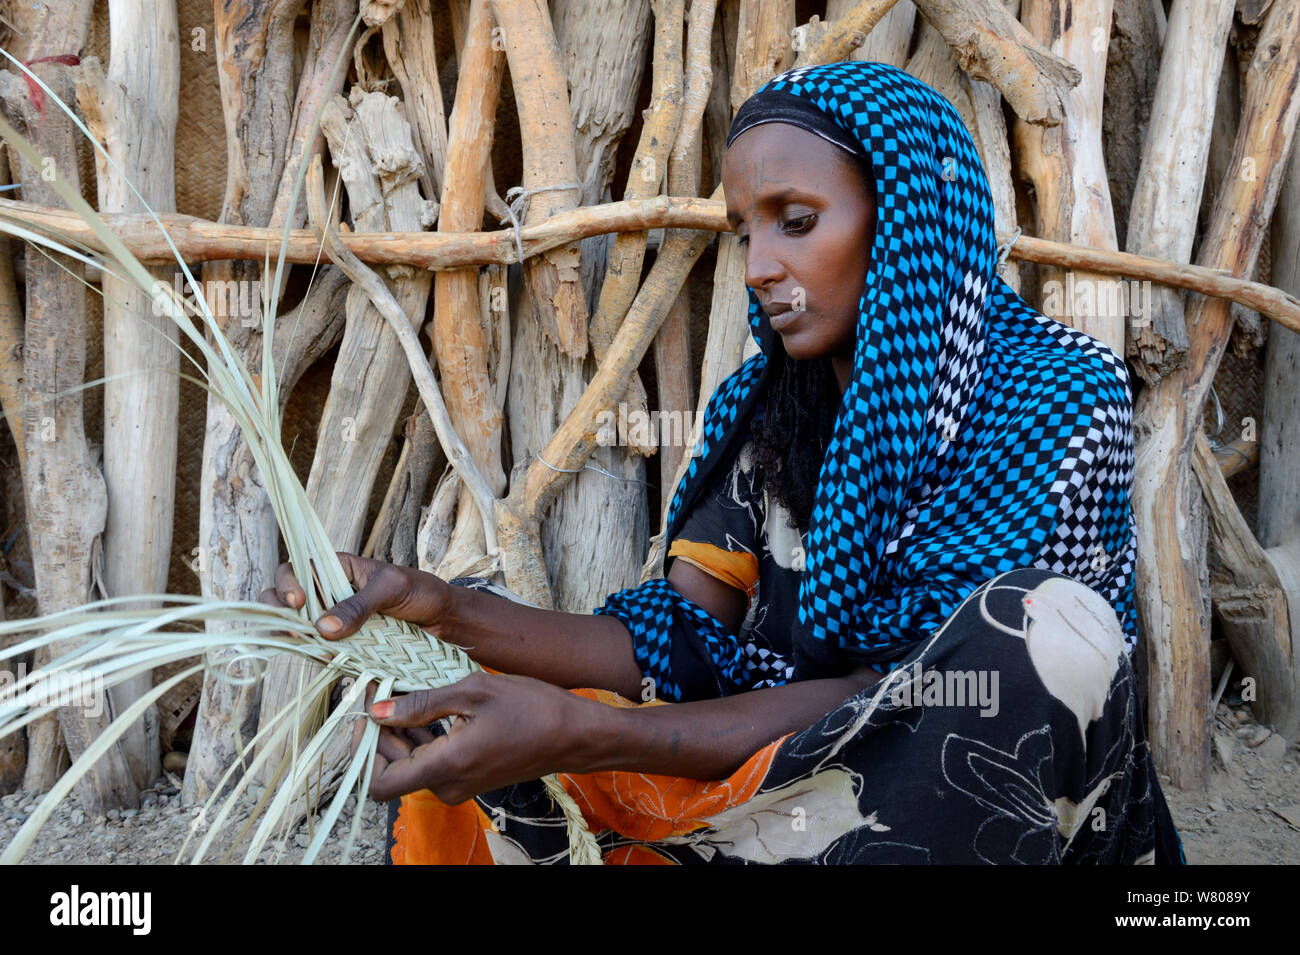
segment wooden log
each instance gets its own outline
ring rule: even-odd
[[[1259,457],[1258,537],[1252,535],[1221,479],[1197,467],[1210,513],[1211,536],[1221,573],[1211,582],[1214,605],[1242,672],[1254,680],[1256,688],[1255,714],[1284,737],[1292,740],[1300,729],[1300,639],[1295,624],[1300,611],[1300,472],[1295,465],[1300,449],[1300,399],[1295,385],[1300,369],[1300,334],[1280,327],[1269,328],[1263,375],[1263,408],[1257,434],[1246,432],[1232,443]],[[1300,151],[1293,147],[1272,227],[1272,279],[1285,289],[1300,292]],[[1199,443],[1197,464],[1202,465]],[[1253,431],[1255,423],[1242,422]]]
[[[1116,219],[1117,235],[1126,236],[1129,229],[1133,195],[1140,180],[1140,167],[1133,159],[1141,155],[1149,124],[1160,70],[1162,41],[1160,24],[1164,17],[1163,5],[1146,0],[1115,0],[1110,42],[1107,57],[1102,136],[1108,180]],[[1160,21],[1155,12],[1160,9]]]
[[[441,196],[444,186],[448,133],[435,50],[433,10],[430,0],[407,0],[397,6],[396,15],[383,22],[382,36],[386,58],[402,89],[402,99],[415,148],[422,161],[421,183],[424,195],[433,198]]]
[[[693,391],[690,328],[690,286],[682,290],[655,338],[654,353],[661,425],[658,434],[661,486],[661,510],[669,505],[676,488],[676,476],[691,440],[692,415],[695,403]],[[715,3],[699,0],[691,9],[684,72],[685,91],[682,121],[669,158],[668,191],[677,194],[698,193],[700,184],[703,120],[712,84],[711,49]]]
[[[13,438],[20,472],[25,466],[25,430],[22,425],[21,404],[24,322],[13,266],[13,247],[7,237],[0,237],[0,412]],[[6,150],[0,149],[0,184],[9,185],[16,177],[11,174]]]
[[[168,318],[156,316],[152,298],[133,283],[107,273],[103,275],[104,354],[103,467],[107,493],[107,518],[103,536],[104,580],[109,597],[162,593],[167,589],[175,495],[179,394],[177,328]],[[98,211],[111,212],[175,211],[174,165],[180,70],[176,5],[129,0],[109,5],[111,54],[106,77],[95,57],[84,61],[77,95],[90,130],[105,147],[116,166],[97,153]],[[139,788],[148,787],[161,771],[158,712],[152,708],[122,736],[121,747]],[[115,711],[120,712],[154,686],[148,672],[109,691]],[[175,267],[151,269],[157,281],[170,285]]]
[[[660,509],[670,503],[676,488],[674,481],[689,440],[689,427],[694,406],[690,333],[690,306],[688,289],[683,289],[670,309],[654,340],[653,351],[658,392],[659,427],[651,429],[658,446],[661,485]]]
[[[403,448],[374,526],[361,554],[401,566],[417,567],[417,544],[421,519],[421,511],[432,474],[446,465],[446,460],[437,443],[436,434],[428,415],[420,403],[405,423]]]
[[[534,222],[578,206],[579,196],[573,122],[561,59],[547,7],[542,0],[490,0],[494,16],[501,32],[519,111],[523,151],[524,222]],[[546,252],[525,264],[525,277],[539,307],[537,316],[563,353],[581,357],[586,354],[588,311],[580,280],[580,251],[576,242]]]
[[[348,293],[345,328],[320,421],[315,455],[305,488],[308,500],[337,551],[354,553],[360,549],[369,499],[382,460],[392,437],[410,383],[401,344],[363,290],[354,286]],[[355,234],[375,230],[418,231],[424,203],[417,186],[423,166],[396,98],[354,87],[347,101],[337,96],[322,110],[321,127],[347,190]],[[263,685],[259,724],[265,729],[285,708],[297,705],[300,689],[320,672],[320,665],[284,654],[271,662]],[[418,329],[423,319],[433,276],[426,271],[392,265],[384,277],[409,324]],[[279,758],[271,757],[264,779],[269,786],[278,770]],[[346,741],[336,749],[345,754]]]
[[[221,222],[267,228],[268,237],[276,234],[275,210],[289,210],[288,202],[277,202],[294,129],[293,108],[294,25],[304,0],[220,0],[215,7],[215,44],[228,149],[227,176]],[[199,574],[202,594],[211,598],[255,600],[270,583],[279,560],[279,532],[267,493],[236,421],[221,400],[209,395],[200,485]],[[230,663],[234,651],[210,655],[181,798],[189,803],[207,797],[240,750],[255,735],[261,684],[235,686],[216,675],[224,673],[239,681],[255,675],[252,662]],[[265,279],[260,267],[266,248],[275,248],[279,240],[269,239],[252,261],[216,262],[203,269],[203,283],[224,282],[226,288],[249,291],[250,314],[227,315],[221,329],[251,371],[260,370],[263,321],[260,290]],[[208,630],[220,632],[224,624],[209,621]],[[328,86],[319,82],[313,88],[321,95]]]
[[[1110,34],[1113,0],[1084,5],[1061,5],[1050,0],[1022,0],[1021,19],[1034,37],[1078,67],[1084,80],[1066,96],[1067,110],[1060,123],[1050,128],[1022,121],[1014,125],[1022,172],[1036,191],[1037,235],[1096,248],[1114,249],[1118,247],[1101,138],[1107,40]],[[1103,289],[1100,275],[1049,271],[1044,277],[1042,309],[1050,316],[1094,336],[1123,356],[1126,315],[1108,308],[1109,296],[1072,294],[1075,289]]]
[[[1252,681],[1256,693],[1251,705],[1257,718],[1290,740],[1300,728],[1300,662],[1296,655],[1294,609],[1300,605],[1300,546],[1294,537],[1275,548],[1262,548],[1237,508],[1235,501],[1202,433],[1196,435],[1193,465],[1208,508],[1210,535],[1219,565],[1210,586],[1215,606],[1230,647],[1243,675]]]
[[[1021,120],[1032,125],[1057,126],[1081,106],[1072,89],[1079,88],[1081,73],[1076,67],[1078,49],[1049,49],[1007,11],[1002,0],[914,0],[921,15],[944,36],[962,68],[974,79],[987,81],[998,89]],[[1102,0],[1094,4],[1064,4],[1060,9],[1071,11],[1074,23],[1068,33],[1074,33],[1082,21],[1109,23],[1110,0]],[[1031,2],[1022,0],[1022,18]],[[1101,61],[1104,74],[1104,47],[1102,43]],[[1085,38],[1090,45],[1094,39],[1090,32]],[[1094,92],[1100,98],[1101,85]],[[1104,6],[1105,16],[1099,14]]]
[[[865,43],[876,26],[900,0],[860,0],[854,7],[825,23],[815,16],[801,28],[800,47],[794,66],[800,66],[844,60]],[[733,69],[733,77],[739,71]],[[733,101],[733,109],[739,105]]]
[[[706,109],[705,155],[706,167],[703,178],[703,191],[708,192],[716,188],[720,181],[722,160],[725,153],[725,141],[732,115],[730,104],[730,80],[733,70],[739,13],[739,0],[719,0],[715,15],[714,30],[711,43],[711,65],[714,76]]]
[[[1178,787],[1206,786],[1209,758],[1208,714],[1204,701],[1209,698],[1208,601],[1203,544],[1206,532],[1205,503],[1192,468],[1197,424],[1231,329],[1232,315],[1226,303],[1213,299],[1194,300],[1188,312],[1189,349],[1187,367],[1172,371],[1140,393],[1136,405],[1137,462],[1133,499],[1139,531],[1137,586],[1139,616],[1148,639],[1151,681],[1149,704],[1150,737],[1157,760]],[[1300,79],[1300,8],[1276,4],[1268,14],[1249,70],[1242,115],[1230,170],[1219,193],[1198,257],[1200,265],[1248,275],[1258,254],[1281,184],[1300,109],[1295,89]],[[1239,174],[1245,168],[1253,170],[1249,177]]]
[[[913,32],[916,25],[917,11],[911,0],[898,0],[866,35],[864,43],[845,57],[857,61],[886,63],[902,68],[907,61],[913,38]],[[834,23],[849,14],[860,5],[860,0],[828,0],[826,11],[826,21]]]
[[[705,232],[672,230],[668,232],[655,262],[599,370],[542,454],[550,467],[535,459],[526,469],[517,464],[508,497],[497,504],[498,531],[501,539],[503,569],[509,586],[526,599],[548,607],[550,596],[544,559],[533,529],[565,484],[583,466],[597,445],[596,414],[612,410],[626,386],[627,376],[636,368],[681,288],[681,284],[707,244]]]
[[[1300,299],[1274,287],[1235,277],[1220,270],[1109,250],[1089,248],[1021,235],[1010,250],[1010,259],[1150,281],[1238,303],[1287,328],[1300,330]],[[728,232],[722,200],[659,196],[655,199],[612,203],[574,210],[521,231],[525,254],[598,234],[654,228],[689,228],[715,232]],[[339,241],[368,265],[409,264],[437,270],[516,261],[515,238],[512,229],[498,232],[437,235],[413,234],[342,235]],[[233,238],[216,243],[176,241],[187,261],[196,248],[198,258],[260,258],[269,229],[226,227],[191,219],[191,227],[207,232],[209,226]],[[67,212],[0,199],[0,210],[44,232],[80,240],[92,234],[71,224]],[[156,240],[141,228],[138,217],[104,217],[132,249],[153,248]],[[320,256],[308,231],[293,230],[286,261],[316,262]],[[189,217],[159,216],[173,236],[187,227],[179,222]],[[998,241],[1005,244],[1011,236],[999,232]],[[83,243],[94,249],[93,240]]]
[[[646,466],[637,448],[613,446],[598,450],[594,463],[609,475],[587,470],[577,476],[531,529],[544,556],[550,604],[560,610],[586,612],[635,579],[648,533],[648,508],[642,485]],[[648,2],[621,0],[617,5],[586,0],[560,0],[554,7],[556,32],[569,90],[578,169],[586,171],[583,201],[607,199],[618,145],[634,119],[650,30]],[[597,303],[590,333],[592,362],[562,353],[529,315],[538,306],[527,289],[517,302],[509,368],[508,411],[510,446],[515,462],[527,463],[543,450],[587,386],[588,374],[606,352],[602,327],[607,320],[621,321],[622,314],[610,311],[611,296],[622,279],[634,290],[640,275],[644,233],[626,233],[618,236],[609,255],[608,270],[598,266],[603,256],[599,240],[583,245],[583,292]],[[655,50],[650,105],[627,185],[632,196],[656,195],[663,180],[680,107],[682,2],[655,3]],[[644,393],[634,370],[624,399],[630,409],[645,409]],[[620,31],[608,29],[609,17],[626,26]]]
[[[670,152],[678,131],[683,105],[683,45],[684,0],[657,0],[654,6],[654,54],[650,104],[624,188],[624,200],[636,200],[658,195],[666,175]],[[619,233],[610,251],[596,309],[591,321],[590,334],[592,349],[597,361],[602,361],[633,299],[641,279],[648,237],[646,231]],[[646,393],[638,375],[633,373],[625,400],[633,415],[646,413]],[[629,439],[629,446],[644,455],[654,454],[654,448]],[[635,89],[639,73],[629,73],[625,87]],[[583,84],[570,82],[572,90],[583,91]],[[583,61],[576,55],[570,61],[575,67]],[[541,445],[553,431],[553,426],[542,436]],[[629,112],[635,101],[631,98],[624,110]],[[623,117],[621,129],[626,129],[628,117]]]
[[[76,607],[91,600],[93,562],[106,517],[107,504],[104,479],[91,452],[85,432],[82,390],[86,356],[87,306],[80,262],[60,254],[31,255],[26,272],[22,403],[27,461],[24,476],[26,516],[40,614],[49,614]],[[25,195],[37,203],[54,204],[57,194],[50,180],[56,177],[79,191],[74,126],[68,114],[48,101],[41,119],[21,79],[9,72],[0,74],[0,98],[9,121],[32,143],[42,157],[39,169],[23,158],[17,171]],[[84,806],[92,813],[134,805],[139,798],[129,762],[117,743],[88,772],[77,788]],[[29,749],[23,784],[29,791],[47,791],[60,773],[61,756],[55,722],[47,719],[28,725]],[[91,707],[79,703],[58,708],[57,727],[74,759],[109,725],[111,717],[102,692],[93,694]],[[72,103],[76,68],[45,61],[31,69],[64,103]],[[37,668],[66,648],[55,647],[36,655]]]
[[[492,518],[494,501],[485,479],[463,442],[453,429],[437,382],[409,319],[384,281],[349,252],[338,240],[338,234],[328,215],[322,185],[321,164],[317,156],[307,173],[308,207],[313,227],[320,230],[323,253],[329,256],[369,298],[399,342],[418,392],[428,411],[436,432],[449,461],[472,491],[484,525],[489,555],[495,555],[496,544]]]
[[[321,106],[342,91],[347,72],[345,61],[349,43],[355,28],[357,13],[357,0],[330,0],[312,4],[306,48],[303,52],[303,69],[297,85],[292,113],[293,125],[269,221],[282,223],[289,220],[296,227],[306,219],[305,205],[300,196],[294,196],[294,179],[303,162],[323,150],[324,144],[323,133],[318,124]],[[278,247],[278,240],[271,248]]]
[[[1300,457],[1300,379],[1300,332],[1280,327],[1268,329],[1262,385],[1263,399],[1262,419],[1259,426],[1260,466],[1257,523],[1260,544],[1267,549],[1300,539],[1300,469],[1295,466]],[[1300,150],[1293,145],[1288,168],[1272,224],[1272,280],[1279,288],[1300,295]],[[1300,604],[1295,609],[1300,616]]]
[[[795,55],[793,46],[795,22],[795,0],[742,0],[739,10],[736,65],[731,78],[731,103],[733,115],[750,95],[770,78],[794,65]]]
[[[1210,5],[1179,0],[1171,10],[1161,67],[1130,214],[1126,248],[1130,252],[1184,262],[1191,259],[1214,120],[1216,98],[1234,6],[1233,0],[1215,0]],[[1166,372],[1185,364],[1188,344],[1182,293],[1172,290],[1153,290],[1151,315],[1129,316],[1130,350],[1138,374],[1148,382],[1158,381]]]
[[[505,476],[499,437],[504,426],[503,409],[490,385],[488,372],[489,348],[480,310],[478,270],[441,271],[435,276],[433,341],[452,427],[463,437],[476,464],[481,468],[493,498],[504,492]],[[499,41],[494,43],[491,9],[487,0],[475,0],[469,7],[460,57],[458,86],[450,123],[445,181],[438,232],[478,232],[482,226],[496,112],[506,60]],[[477,512],[468,488],[462,490],[454,541],[443,553],[451,559],[446,567],[427,568],[453,578],[462,575],[485,556],[486,546],[481,516]]]

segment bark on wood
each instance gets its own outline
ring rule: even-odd
[[[869,32],[862,45],[850,53],[846,58],[858,61],[887,63],[902,68],[906,62],[911,48],[917,15],[916,6],[909,0],[898,0]],[[827,4],[826,21],[834,23],[850,13],[860,4],[858,0],[830,0]]]
[[[492,0],[491,6],[504,43],[519,111],[524,163],[523,187],[528,197],[523,221],[535,222],[579,205],[579,190],[573,122],[561,59],[547,6],[542,0]],[[581,357],[587,352],[588,309],[580,280],[580,251],[576,242],[549,251],[525,264],[525,278],[539,307],[538,317],[563,353]]]
[[[504,413],[489,382],[487,338],[480,309],[478,270],[442,271],[435,276],[433,341],[452,427],[464,438],[494,497],[504,492],[505,476],[500,444]],[[438,232],[474,232],[481,229],[493,138],[493,127],[506,60],[495,37],[488,0],[474,0],[469,9],[461,52],[457,91],[450,123],[445,181]],[[448,567],[435,568],[453,578],[465,573],[486,554],[483,527],[467,487],[463,490],[454,544],[450,548]]]
[[[1236,278],[1221,271],[1144,256],[1078,246],[1021,235],[1010,252],[1010,259],[1142,279],[1229,300],[1254,310],[1286,328],[1300,329],[1300,299],[1271,286]],[[598,234],[653,228],[688,228],[727,233],[724,203],[720,200],[660,196],[655,199],[613,203],[575,210],[521,231],[525,254]],[[415,264],[435,270],[516,261],[514,231],[505,230],[496,233],[343,235],[339,240],[369,265]],[[221,239],[220,247],[207,245],[205,240],[187,244],[181,222],[189,217],[159,216],[169,231],[182,237],[176,244],[188,261],[195,247],[203,249],[196,256],[260,258],[269,230],[212,226],[235,238],[232,243]],[[63,233],[94,248],[88,232],[70,223],[67,212],[0,200],[0,207],[48,234]],[[108,216],[106,220],[132,249],[155,248],[155,240],[140,228],[137,218]],[[295,229],[290,238],[288,261],[315,262],[320,255],[309,232]],[[1000,232],[998,240],[1004,243],[1011,237]]]
[[[1272,548],[1300,538],[1300,469],[1296,465],[1300,458],[1300,354],[1300,332],[1279,327],[1269,328],[1262,384],[1263,406],[1259,437],[1261,462],[1257,519],[1259,541],[1264,548]],[[1300,150],[1293,145],[1288,170],[1277,205],[1272,231],[1272,280],[1280,289],[1300,295]]]
[[[1228,338],[1233,316],[1227,304],[1217,299],[1196,300],[1187,313],[1190,345],[1187,367],[1170,373],[1141,393],[1137,405],[1137,465],[1134,488],[1134,506],[1140,532],[1137,583],[1139,615],[1149,639],[1151,690],[1149,700],[1150,734],[1157,761],[1179,787],[1205,786],[1209,749],[1206,706],[1209,690],[1207,587],[1204,562],[1205,506],[1191,470],[1198,420]],[[1277,4],[1268,15],[1249,71],[1244,106],[1230,169],[1241,169],[1249,158],[1258,173],[1248,178],[1230,173],[1223,184],[1198,257],[1200,264],[1242,276],[1252,268],[1279,190],[1300,109],[1295,87],[1300,76],[1300,8]]]
[[[93,13],[93,2],[89,0],[48,0],[31,6],[34,12],[29,15],[23,31],[19,33],[10,52],[19,60],[25,62],[44,56],[64,54],[79,54],[85,50]]]
[[[900,0],[860,0],[856,5],[831,22],[822,22],[819,17],[813,16],[809,23],[802,26],[801,47],[794,65],[799,66],[839,61],[848,58],[852,52],[862,46],[876,26]],[[733,108],[740,104],[734,103]]]
[[[1084,5],[1061,5],[1050,0],[1022,0],[1021,19],[1034,37],[1079,67],[1084,81],[1066,96],[1066,112],[1060,124],[1047,128],[1022,121],[1016,124],[1015,135],[1022,170],[1036,190],[1037,235],[1096,248],[1118,248],[1101,138],[1106,51],[1112,16],[1113,0]],[[1091,307],[1084,296],[1072,294],[1073,289],[1099,288],[1100,276],[1087,273],[1067,274],[1051,271],[1044,276],[1044,289],[1053,282],[1067,294],[1055,297],[1064,304],[1064,312],[1049,315],[1083,331],[1124,355],[1125,315],[1097,305],[1109,297],[1094,295]]]
[[[25,430],[22,424],[21,403],[22,378],[23,314],[15,277],[12,257],[16,247],[7,237],[0,237],[0,414],[14,441],[20,472],[25,466]],[[7,185],[16,180],[17,176],[11,176],[6,150],[0,150],[0,184]]]
[[[27,267],[22,405],[27,461],[24,477],[27,523],[40,614],[48,614],[76,607],[91,599],[92,565],[107,514],[104,480],[86,439],[81,391],[86,357],[86,297],[80,262],[50,252],[31,256]],[[0,74],[0,96],[11,122],[43,155],[42,169],[20,160],[18,172],[25,196],[38,203],[53,205],[60,200],[46,176],[53,175],[79,190],[73,122],[64,111],[48,101],[42,122],[28,96],[25,83],[12,73]],[[77,788],[88,811],[97,812],[134,805],[139,794],[120,744],[112,747],[89,771]],[[53,720],[43,720],[28,726],[29,751],[23,787],[32,791],[47,791],[59,774],[60,755]],[[58,709],[58,726],[73,758],[79,756],[112,720],[101,694],[96,706],[67,705]],[[56,63],[40,63],[31,68],[65,104],[73,102],[75,69]],[[43,653],[36,658],[38,667],[49,659]]]
[[[1257,695],[1251,706],[1258,718],[1286,738],[1293,738],[1300,725],[1300,661],[1297,657],[1294,636],[1294,611],[1300,604],[1300,544],[1295,537],[1274,548],[1262,548],[1244,520],[1202,434],[1196,434],[1193,464],[1208,506],[1210,534],[1219,563],[1211,582],[1214,604],[1233,653],[1244,675],[1254,680]]]
[[[648,533],[647,505],[642,485],[646,464],[634,448],[612,446],[599,450],[593,463],[616,478],[588,470],[578,475],[534,528],[545,563],[551,605],[565,611],[586,612],[635,579]],[[564,0],[555,6],[556,29],[571,95],[570,107],[577,132],[577,168],[611,171],[618,144],[633,120],[650,31],[646,3],[623,1],[614,13],[606,3],[597,8],[586,0]],[[533,295],[521,295],[515,314],[507,400],[511,450],[516,463],[530,461],[548,442],[587,386],[587,376],[605,352],[601,329],[609,318],[616,323],[623,315],[609,306],[619,281],[611,278],[621,268],[633,291],[640,276],[644,233],[619,235],[609,256],[609,273],[584,262],[584,295],[599,300],[591,330],[592,362],[565,355],[544,334],[529,312],[539,307]],[[650,110],[628,180],[628,195],[655,195],[664,177],[680,107],[682,2],[656,3],[656,44]],[[585,183],[584,201],[606,198],[611,180],[603,174]],[[624,398],[629,409],[645,409],[644,393],[634,371]],[[628,39],[603,26],[610,15],[627,25]],[[676,40],[670,51],[661,42],[666,33]],[[596,252],[590,243],[583,246],[584,257]]]
[[[692,437],[690,431],[695,401],[690,331],[690,288],[682,290],[655,339],[654,351],[660,410],[669,417],[660,417],[659,441],[661,492],[660,511],[669,505],[676,488],[678,471]],[[697,0],[691,10],[684,68],[685,87],[683,117],[669,158],[668,191],[675,194],[697,194],[700,188],[702,139],[704,114],[712,85],[711,48],[715,2]],[[664,420],[675,424],[675,433],[665,433]]]
[[[1214,0],[1209,5],[1181,0],[1171,10],[1160,73],[1131,209],[1126,247],[1130,252],[1178,261],[1190,261],[1214,120],[1217,91],[1234,4],[1231,0]],[[1138,373],[1150,383],[1186,363],[1187,339],[1182,292],[1164,288],[1152,290],[1152,315],[1129,317],[1132,353]]]
[[[290,218],[295,226],[305,221],[305,207],[301,195],[294,197],[294,179],[303,162],[321,151],[324,145],[323,133],[317,122],[321,106],[341,91],[347,74],[346,54],[357,13],[357,0],[320,0],[312,5],[308,39],[292,112],[293,126],[270,220],[281,223]],[[290,215],[290,202],[294,205]]]
[[[109,597],[161,593],[166,590],[171,551],[176,472],[179,393],[177,331],[172,321],[155,315],[153,299],[133,283],[106,273],[102,276],[104,335],[104,470],[108,510],[103,538],[104,580]],[[105,147],[116,166],[109,164],[97,151],[98,210],[108,212],[175,211],[174,165],[180,70],[176,5],[130,0],[109,5],[111,56],[106,77],[95,57],[84,62],[77,95],[91,131]],[[160,771],[158,710],[152,708],[122,736],[122,749],[139,788],[150,785]],[[115,711],[120,712],[153,687],[152,676],[146,673],[109,691]],[[175,269],[162,267],[151,270],[157,280],[170,285]]]
[[[1223,481],[1198,467],[1210,512],[1212,538],[1220,572],[1213,580],[1214,604],[1242,671],[1256,681],[1257,698],[1253,705],[1259,718],[1290,739],[1300,730],[1300,657],[1295,620],[1300,612],[1300,472],[1295,465],[1300,453],[1300,391],[1295,387],[1300,371],[1300,334],[1276,326],[1269,330],[1263,381],[1263,413],[1257,440],[1237,439],[1259,455],[1258,541],[1249,531]],[[1300,292],[1300,151],[1294,145],[1273,223],[1272,279],[1282,288]]]
[[[1115,0],[1111,35],[1107,58],[1103,128],[1103,146],[1118,236],[1128,234],[1133,194],[1140,179],[1140,168],[1133,158],[1141,156],[1159,77],[1162,39],[1155,11],[1157,5],[1150,0]]]
[[[422,405],[417,405],[416,412],[405,421],[403,449],[374,527],[361,554],[402,566],[417,567],[417,546],[423,501],[429,496],[427,492],[432,474],[441,470],[447,462],[437,442],[436,433]]]
[[[999,90],[1022,121],[1033,125],[1056,126],[1080,107],[1073,94],[1081,79],[1074,50],[1048,49],[1006,10],[1002,0],[915,0],[920,14],[944,36],[961,66],[972,78],[989,82]],[[1104,4],[1106,15],[1103,20],[1109,25],[1110,0],[1103,0],[1096,4],[1070,4],[1064,8],[1073,12],[1075,30],[1084,19],[1093,22]],[[1092,34],[1087,34],[1087,42],[1092,43]],[[1104,45],[1100,57],[1104,65]],[[1095,91],[1100,98],[1100,82]]]
[[[288,209],[288,202],[276,202],[294,130],[292,77],[295,22],[304,0],[219,0],[215,8],[215,47],[227,140],[227,178],[221,222],[275,229],[274,211]],[[201,476],[199,549],[201,593],[212,598],[255,600],[270,583],[278,560],[278,530],[264,486],[236,422],[221,400],[209,396]],[[215,676],[222,672],[240,681],[255,675],[253,663],[230,663],[231,652],[208,655],[212,671],[206,674],[182,796],[189,803],[207,796],[256,730],[260,683],[237,686]],[[249,295],[253,314],[229,316],[222,331],[253,373],[260,369],[262,317],[260,295]],[[247,261],[212,264],[202,272],[204,282],[235,282],[226,288],[260,290],[262,252]],[[208,630],[219,631],[224,625],[210,621]],[[314,89],[323,94],[327,85],[318,83]]]
[[[424,196],[432,198],[440,197],[443,190],[448,133],[435,50],[434,24],[431,0],[406,0],[383,26],[382,34],[386,58],[402,89],[402,98],[416,151],[422,161],[421,183]]]
[[[737,61],[731,80],[731,102],[733,115],[750,95],[770,78],[794,65],[795,52],[793,46],[795,19],[795,0],[741,0],[737,42]]]
[[[651,98],[645,121],[624,189],[624,200],[635,200],[657,195],[665,178],[670,154],[677,132],[683,105],[683,42],[684,0],[660,0],[654,4],[654,50]],[[597,361],[602,361],[633,299],[641,278],[646,249],[647,232],[623,232],[614,239],[590,330],[592,349]],[[632,414],[646,413],[646,393],[638,375],[633,373],[625,399]],[[631,118],[625,114],[633,107],[638,73],[626,71],[620,129],[625,130]],[[643,456],[653,454],[655,449],[631,439],[628,444]],[[579,96],[584,86],[574,82],[580,74],[571,77],[570,85]],[[570,62],[575,68],[579,62],[576,49]],[[544,443],[552,429],[537,444]],[[628,61],[637,64],[638,56]]]
[[[631,371],[636,368],[681,288],[682,283],[707,244],[704,232],[669,231],[659,254],[600,369],[542,454],[551,468],[536,460],[525,469],[519,464],[512,475],[510,495],[497,505],[498,525],[507,584],[518,593],[541,606],[550,606],[546,570],[539,543],[531,530],[565,484],[590,457],[597,444],[596,414],[613,409]]]

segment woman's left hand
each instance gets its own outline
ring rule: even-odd
[[[573,760],[575,747],[582,741],[581,718],[593,704],[545,682],[525,677],[477,672],[450,686],[411,693],[370,706],[369,713],[381,727],[370,790],[373,799],[384,801],[424,789],[430,790],[443,802],[453,806],[481,793],[553,773]],[[458,718],[445,736],[435,737],[426,729],[434,720],[454,715]]]

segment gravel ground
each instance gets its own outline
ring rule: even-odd
[[[1257,723],[1248,703],[1237,707],[1219,706],[1215,719],[1211,778],[1206,792],[1182,792],[1166,785],[1166,795],[1190,864],[1300,864],[1300,756],[1295,745]]]
[[[193,827],[201,835],[199,809],[181,806],[175,777],[163,777],[143,796],[141,810],[111,811],[107,814],[89,818],[74,795],[65,800],[45,823],[23,860],[27,864],[172,864]],[[349,858],[352,864],[384,864],[386,806],[367,800],[364,804],[360,831]],[[258,864],[289,864],[298,862],[310,839],[306,822],[300,823],[283,838],[272,838],[257,859]],[[0,846],[6,846],[40,800],[38,795],[21,792],[0,797]],[[238,840],[256,798],[246,796],[205,857],[205,862],[217,862],[232,845],[246,848],[248,839]],[[323,864],[339,863],[341,844],[351,827],[356,799],[352,795],[318,861]],[[198,835],[191,841],[183,861],[190,860]],[[242,861],[243,848],[231,860]]]
[[[1165,790],[1189,863],[1300,864],[1300,757],[1295,746],[1256,722],[1248,703],[1237,707],[1220,706],[1215,716],[1213,769],[1207,790],[1182,792],[1165,783]],[[47,821],[23,861],[30,864],[168,864],[175,861],[190,829],[201,824],[197,809],[180,806],[177,776],[161,777],[144,797],[141,808],[89,818],[74,795],[66,800]],[[361,830],[350,857],[352,864],[384,864],[386,807],[368,800],[364,803]],[[0,797],[0,846],[6,846],[40,799],[38,795],[21,792]],[[297,863],[309,840],[307,825],[302,822],[283,839],[273,840],[257,859],[259,864]],[[318,860],[325,865],[339,863],[341,838],[351,823],[355,806],[355,795]],[[216,861],[237,841],[242,824],[228,825],[205,860]],[[255,797],[246,797],[234,816],[240,822],[246,821]]]

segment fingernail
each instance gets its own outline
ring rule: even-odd
[[[341,623],[338,618],[332,615],[325,615],[318,620],[316,625],[319,630],[329,633],[334,633],[341,629]]]
[[[394,701],[383,701],[373,704],[371,708],[371,714],[376,719],[385,719],[391,717],[394,707]]]

